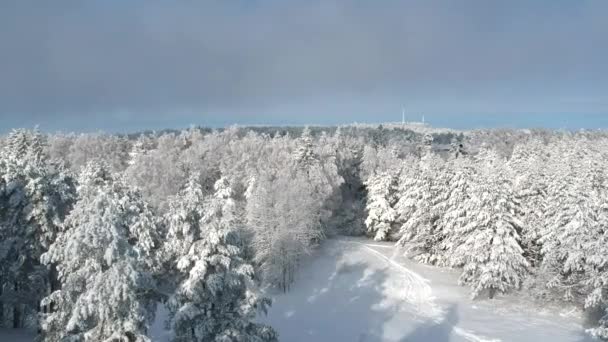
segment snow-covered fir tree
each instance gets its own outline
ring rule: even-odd
[[[1,305],[12,310],[12,327],[37,326],[36,316],[40,298],[57,287],[56,274],[53,269],[40,264],[39,259],[55,239],[62,221],[69,211],[74,200],[75,192],[73,180],[67,171],[59,165],[51,165],[45,152],[45,137],[38,131],[16,130],[10,134],[6,148],[1,153],[0,175],[5,186],[2,195],[2,208],[0,212],[0,264],[0,285],[3,289],[1,301],[8,305]]]
[[[202,192],[199,185],[192,177],[186,187],[173,202],[169,216],[169,241],[176,253],[180,253],[176,260],[176,267],[179,272],[180,281],[168,304],[171,314],[171,324],[173,328],[174,341],[192,342],[199,341],[277,341],[277,335],[271,328],[254,322],[257,313],[265,313],[270,303],[268,299],[260,296],[255,290],[253,281],[255,269],[242,258],[241,243],[234,225],[234,203],[232,197],[232,191],[224,178],[216,181],[214,197],[203,206]]]
[[[368,235],[379,241],[386,240],[391,234],[392,226],[396,219],[396,213],[393,207],[395,203],[395,177],[386,172],[383,172],[372,175],[365,183],[368,191],[367,204],[366,206],[367,216],[365,223]]]
[[[451,260],[455,250],[462,242],[460,233],[470,221],[467,215],[470,202],[475,186],[475,182],[479,179],[476,174],[476,170],[474,162],[469,158],[456,157],[448,160],[446,167],[446,174],[447,180],[443,195],[444,201],[440,202],[438,209],[440,214],[436,223],[438,230],[442,232],[444,238],[436,248],[439,249],[437,257],[437,265],[454,265]]]
[[[156,219],[149,210],[139,194],[111,175],[102,163],[91,162],[83,170],[79,178],[78,201],[64,223],[64,228],[41,259],[45,264],[56,266],[61,287],[43,300],[43,305],[52,305],[53,311],[45,316],[42,325],[44,339],[50,341],[149,341],[147,331],[154,312],[157,299],[155,282],[152,276],[155,250],[158,246]]]
[[[525,229],[521,232],[522,244],[527,260],[536,266],[541,262],[541,246],[539,241],[546,218],[548,204],[547,171],[546,171],[548,160],[544,145],[541,141],[535,140],[524,144],[516,145],[509,161],[508,165],[514,177],[513,184],[513,191],[518,200],[521,204],[522,212],[522,221],[526,222]]]
[[[562,170],[559,178],[561,186],[557,190],[551,187],[551,192],[559,192],[561,196],[554,196],[549,209],[550,216],[541,238],[543,258],[541,269],[549,278],[546,285],[568,300],[581,303],[590,308],[605,305],[604,294],[607,289],[604,275],[607,255],[603,244],[605,240],[605,228],[608,221],[608,208],[606,200],[606,187],[603,181],[595,182],[599,171],[604,172],[596,161],[581,162],[574,152],[569,155],[571,165]]]
[[[487,293],[491,299],[497,292],[504,293],[514,289],[519,289],[528,271],[529,263],[524,257],[520,242],[520,237],[519,233],[523,224],[518,218],[520,207],[512,192],[512,186],[505,172],[504,161],[493,151],[483,151],[481,156],[484,160],[484,164],[475,183],[471,199],[468,201],[466,209],[467,224],[453,233],[460,235],[460,241],[451,256],[451,263],[455,266],[463,265],[463,272],[459,280],[462,285],[469,285],[472,289],[472,296],[477,297],[483,293]]]
[[[402,224],[400,230],[398,244],[406,247],[406,251],[413,254],[416,260],[427,263],[436,263],[440,257],[439,248],[444,237],[444,233],[437,224],[440,216],[439,205],[446,195],[443,176],[443,160],[428,149],[422,157],[415,172],[405,179],[402,188],[405,192],[397,205]]]
[[[300,167],[305,168],[318,161],[318,159],[314,152],[313,142],[310,129],[307,127],[305,127],[300,138],[298,142],[297,148],[294,153],[294,159]]]

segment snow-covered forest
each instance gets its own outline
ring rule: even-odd
[[[456,269],[460,273],[459,284],[468,287],[472,297],[485,302],[507,294],[530,293],[541,303],[561,303],[577,306],[596,321],[587,333],[608,341],[608,196],[608,133],[599,131],[494,130],[456,131],[394,125],[350,125],[337,127],[237,127],[215,130],[194,127],[183,131],[146,132],[128,135],[96,134],[44,134],[37,130],[15,130],[0,139],[0,324],[3,329],[29,329],[42,341],[150,341],[150,328],[160,307],[168,309],[165,324],[172,330],[171,341],[276,341],[282,338],[272,327],[259,322],[271,305],[270,294],[288,292],[295,283],[303,258],[316,252],[322,241],[340,236],[362,236],[395,243],[403,255],[420,263]]]

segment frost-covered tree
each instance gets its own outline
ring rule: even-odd
[[[453,233],[460,237],[450,261],[453,266],[463,266],[463,272],[459,281],[462,285],[469,285],[472,289],[472,296],[477,297],[486,291],[492,299],[497,292],[505,293],[513,289],[519,289],[528,271],[529,264],[523,255],[519,233],[523,224],[518,218],[519,204],[513,195],[509,177],[506,174],[503,160],[493,151],[485,151],[481,156],[484,162],[474,186],[471,199],[467,202],[466,212],[467,224]]]
[[[128,165],[132,165],[137,162],[137,159],[141,156],[145,156],[149,150],[154,149],[154,140],[145,134],[141,134],[133,143],[130,150],[129,155]]]
[[[313,164],[318,162],[318,158],[314,152],[313,142],[310,130],[308,127],[305,127],[299,140],[296,151],[294,153],[294,159],[299,167],[306,168]]]
[[[360,139],[342,134],[342,129],[338,127],[329,145],[334,150],[337,172],[343,181],[340,186],[340,200],[339,207],[334,212],[335,219],[335,224],[339,229],[341,233],[349,235],[365,235],[365,205],[366,191],[362,172],[363,152],[363,143]]]
[[[170,269],[174,269],[173,264],[177,264],[177,259],[187,252],[195,238],[199,236],[202,230],[201,226],[201,220],[204,215],[205,205],[205,197],[196,175],[191,175],[182,190],[170,200],[168,212],[164,215],[167,228],[167,235],[165,244],[163,246],[163,261],[167,262]],[[174,274],[170,274],[169,277],[174,277]]]
[[[302,256],[310,253],[312,247],[325,236],[319,224],[319,204],[315,199],[312,186],[308,182],[307,178],[300,173],[285,173],[273,176],[266,173],[259,176],[256,180],[247,203],[247,225],[253,234],[252,244],[255,254],[254,260],[261,272],[261,276],[265,283],[287,291],[294,280],[295,273]]]
[[[164,213],[168,207],[167,198],[176,194],[184,183],[191,168],[189,167],[185,157],[181,140],[173,134],[163,134],[157,138],[155,145],[148,141],[147,138],[141,138],[141,151],[137,152],[124,172],[125,178],[134,185],[138,187],[144,199],[160,212]],[[140,143],[136,142],[136,146]]]
[[[522,242],[526,258],[530,261],[532,265],[538,265],[541,260],[541,246],[539,241],[546,219],[548,204],[547,167],[548,160],[544,145],[540,140],[534,140],[524,144],[516,145],[508,165],[513,175],[513,191],[518,200],[521,204],[522,212],[522,221],[526,222],[525,230],[521,232]]]
[[[415,172],[402,178],[404,184],[400,188],[404,191],[396,207],[399,212],[401,224],[398,244],[406,247],[407,253],[415,253],[415,259],[426,263],[436,263],[440,257],[438,250],[444,237],[444,233],[437,224],[440,216],[439,205],[445,199],[446,189],[443,177],[443,161],[434,153],[427,151],[422,157]]]
[[[59,165],[51,164],[45,151],[46,139],[39,131],[16,130],[9,135],[7,145],[1,152],[0,175],[5,186],[1,195],[0,220],[0,262],[0,286],[3,292],[0,300],[12,308],[12,327],[33,326],[37,324],[35,318],[40,298],[56,287],[56,275],[53,268],[48,268],[39,262],[40,255],[46,251],[55,239],[61,223],[68,212],[74,199],[74,191],[73,180],[67,171]]]
[[[368,191],[367,203],[366,207],[367,213],[367,217],[365,221],[368,235],[379,241],[388,239],[392,230],[392,226],[396,219],[396,213],[392,206],[395,204],[395,179],[390,173],[382,172],[371,176],[365,183]]]
[[[277,335],[271,328],[254,322],[257,313],[265,311],[271,302],[257,293],[253,287],[254,269],[242,258],[241,243],[234,225],[234,203],[231,197],[232,191],[224,179],[217,180],[214,196],[203,209],[201,186],[191,179],[186,187],[174,201],[169,216],[170,223],[169,240],[179,255],[176,264],[180,281],[168,304],[171,314],[171,322],[175,341],[193,342],[198,341],[277,341]]]
[[[449,160],[446,165],[447,175],[446,187],[443,191],[443,200],[437,209],[440,214],[436,223],[438,228],[442,233],[443,239],[437,249],[439,249],[437,261],[438,265],[451,265],[450,259],[455,250],[462,242],[460,233],[469,222],[468,213],[470,201],[478,178],[476,174],[476,166],[471,158],[456,157]]]
[[[91,161],[103,160],[112,172],[119,172],[124,170],[128,164],[129,158],[130,145],[126,137],[109,134],[99,133],[93,133],[91,134],[80,134],[72,138],[73,142],[69,147],[66,164],[70,166],[73,171],[77,172]]]
[[[605,185],[598,185],[593,179],[598,176],[598,170],[604,172],[596,161],[581,161],[575,152],[566,156],[571,162],[570,166],[559,171],[559,188],[550,187],[551,192],[561,194],[551,199],[547,226],[543,231],[541,240],[542,244],[543,261],[541,267],[544,276],[548,277],[547,286],[556,293],[562,295],[567,300],[583,303],[587,307],[594,307],[605,304],[603,297],[607,287],[603,277],[606,253],[603,244],[605,240],[605,228],[608,222]]]
[[[43,318],[43,339],[53,341],[148,341],[147,330],[155,312],[156,296],[156,286],[152,274],[155,250],[158,244],[156,220],[139,194],[111,175],[106,167],[92,161],[83,170],[79,179],[78,202],[65,221],[63,230],[42,257],[44,264],[56,266],[61,287],[44,299],[43,304],[52,306],[54,310]]]

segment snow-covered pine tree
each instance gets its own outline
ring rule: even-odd
[[[307,127],[305,127],[300,138],[298,142],[296,151],[294,153],[294,159],[299,167],[306,169],[313,164],[318,162],[318,158],[314,152],[313,142],[310,129]]]
[[[409,220],[416,210],[420,194],[418,190],[420,170],[420,163],[419,159],[413,156],[409,156],[402,162],[402,166],[398,175],[396,190],[396,197],[397,199],[394,208],[397,216],[396,219],[396,224],[400,226],[400,227]],[[396,235],[400,239],[402,236],[403,230],[400,228]]]
[[[582,254],[577,258],[583,261],[584,279],[583,284],[586,296],[585,297],[584,306],[586,310],[603,311],[604,315],[600,318],[598,326],[589,330],[591,335],[604,340],[608,340],[608,232],[606,228],[608,225],[608,198],[606,195],[606,188],[594,193],[595,200],[593,204],[595,213],[596,224],[588,230],[583,232],[588,236],[579,238],[580,253]],[[579,273],[580,269],[573,268],[571,265],[577,265],[577,262],[569,262],[565,264],[565,270],[570,270],[571,273]],[[582,228],[577,233],[581,233]]]
[[[409,176],[402,187],[404,192],[398,203],[402,223],[398,244],[405,247],[408,254],[413,253],[416,260],[426,263],[437,263],[441,258],[439,249],[444,238],[444,233],[437,224],[440,217],[439,206],[445,199],[446,193],[443,160],[434,153],[427,149],[420,161],[415,173]]]
[[[548,201],[547,176],[546,168],[549,161],[542,141],[536,139],[524,144],[516,145],[509,161],[508,166],[514,176],[513,187],[514,194],[521,203],[522,213],[522,221],[527,223],[521,234],[522,239],[521,243],[525,253],[526,259],[530,262],[532,266],[539,266],[541,259],[541,246],[539,240],[541,231],[545,223]]]
[[[477,179],[475,166],[471,158],[459,156],[448,160],[446,168],[449,172],[447,174],[448,179],[446,188],[443,195],[445,200],[440,203],[439,211],[441,214],[436,222],[438,229],[443,233],[444,237],[439,247],[441,258],[437,260],[437,264],[447,266],[462,267],[463,265],[454,263],[453,254],[455,250],[462,242],[460,233],[469,222],[467,216],[467,210],[474,187],[475,180]]]
[[[163,254],[163,261],[168,264],[167,266],[169,270],[168,279],[178,278],[181,272],[175,268],[178,259],[188,251],[195,238],[199,236],[202,229],[200,226],[202,217],[204,216],[205,202],[204,194],[200,185],[198,175],[192,174],[189,178],[182,190],[169,201],[169,209],[165,216],[165,222],[167,229],[167,234],[165,243],[162,248]]]
[[[169,301],[169,306],[175,341],[185,342],[228,341],[277,341],[277,336],[272,328],[253,322],[257,313],[265,312],[270,303],[269,299],[260,296],[253,288],[254,268],[243,260],[239,238],[233,222],[234,203],[231,197],[232,191],[224,179],[217,180],[214,196],[201,211],[202,192],[199,185],[191,179],[186,187],[174,201],[170,215],[170,241],[181,254],[177,259],[177,266],[181,280],[174,294]]]
[[[472,289],[472,296],[477,297],[486,291],[492,299],[497,292],[505,293],[510,290],[519,288],[528,270],[529,264],[523,255],[519,233],[523,224],[518,220],[519,205],[512,192],[512,185],[510,179],[505,173],[504,161],[493,151],[481,151],[480,158],[484,161],[478,178],[475,182],[471,199],[467,202],[466,213],[467,224],[453,233],[459,235],[461,239],[456,245],[451,261],[452,265],[463,265],[463,272],[459,280],[462,285],[469,285]]]
[[[3,295],[12,307],[13,327],[33,326],[37,324],[36,316],[40,299],[46,294],[56,288],[56,275],[53,268],[48,268],[40,264],[39,259],[55,239],[59,226],[73,203],[75,194],[73,179],[66,170],[59,165],[51,165],[45,152],[45,137],[38,131],[15,130],[9,135],[7,147],[2,151],[2,164],[1,171],[3,182],[6,186],[3,196],[3,208],[0,212],[0,233],[2,237],[0,261],[4,266],[0,272],[0,287],[5,289]]]
[[[547,286],[553,291],[576,303],[583,304],[588,308],[606,305],[604,295],[608,289],[605,275],[607,258],[605,251],[605,228],[608,223],[608,203],[606,199],[606,187],[604,181],[593,181],[598,175],[598,171],[605,172],[594,157],[580,159],[579,153],[572,153],[567,155],[571,165],[562,171],[559,183],[563,186],[556,191],[552,188],[552,193],[561,193],[551,201],[549,221],[541,239],[543,258],[541,269],[543,276],[548,277]]]
[[[366,208],[368,215],[365,221],[367,229],[367,234],[378,241],[387,240],[391,233],[392,226],[396,219],[396,213],[392,206],[395,204],[395,180],[393,176],[386,172],[381,172],[373,175],[365,182],[368,192],[367,203]]]
[[[91,162],[83,170],[79,179],[78,202],[65,221],[63,230],[41,259],[46,265],[56,265],[61,288],[44,299],[43,305],[52,305],[54,310],[43,318],[43,339],[50,341],[148,341],[147,330],[153,316],[157,299],[155,282],[151,274],[154,264],[154,254],[158,244],[156,220],[139,194],[112,176],[103,164]]]

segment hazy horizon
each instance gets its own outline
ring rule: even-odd
[[[0,3],[0,75],[0,131],[39,124],[44,131],[129,131],[182,127],[190,125],[223,126],[234,124],[332,124],[358,122],[400,121],[402,105],[410,120],[418,120],[423,113],[433,126],[463,129],[486,127],[608,128],[608,26],[608,1],[519,1],[501,2],[473,1],[389,1],[378,3],[354,1],[213,1],[178,3],[171,2],[61,1],[45,4],[11,0]]]

